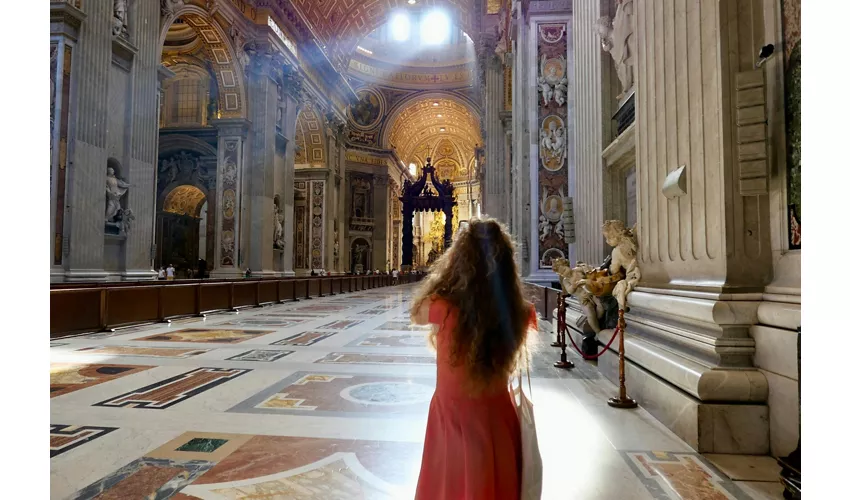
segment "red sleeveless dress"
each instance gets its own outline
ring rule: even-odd
[[[461,368],[450,365],[450,336],[454,330],[457,316],[453,307],[444,300],[436,299],[430,305],[429,322],[439,326],[437,337],[437,385],[430,406],[421,468],[416,493],[416,500],[516,500],[520,498],[522,452],[518,417],[508,389],[508,379],[494,381],[489,390],[477,397],[469,396],[464,389],[465,373]],[[536,329],[536,313],[532,307],[530,324]]]

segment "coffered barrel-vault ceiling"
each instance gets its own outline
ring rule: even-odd
[[[381,25],[386,22],[392,9],[407,7],[407,0],[292,0],[295,6],[310,25],[333,60],[346,63],[357,43]],[[420,0],[417,4],[420,8],[435,7],[442,7],[447,9],[458,24],[468,33],[474,33],[473,18],[473,9],[476,0]]]

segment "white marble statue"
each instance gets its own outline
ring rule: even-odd
[[[275,249],[281,250],[284,248],[283,227],[283,213],[279,208],[277,204],[273,205],[274,213],[274,228],[273,245]]]
[[[625,278],[616,283],[612,293],[617,300],[619,309],[626,310],[627,297],[634,289],[641,277],[640,269],[637,265],[637,254],[638,244],[636,234],[636,228],[627,228],[623,222],[618,220],[608,220],[603,225],[603,234],[608,245],[613,247],[609,271],[612,276],[624,271]]]
[[[563,106],[566,102],[567,94],[567,79],[568,78],[564,77],[555,85],[554,90],[554,97],[559,106]]]
[[[622,87],[622,92],[617,99],[621,99],[633,87],[634,81],[633,72],[635,49],[633,18],[633,0],[620,0],[617,5],[617,9],[613,22],[607,17],[600,18],[596,23],[597,31],[601,37],[603,49],[609,52],[614,61],[618,77]]]
[[[115,176],[114,169],[110,167],[107,169],[106,188],[106,201],[107,201],[105,217],[106,222],[111,222],[121,209],[120,200],[128,190],[130,185]]]
[[[599,320],[605,312],[600,299],[588,291],[583,285],[586,278],[589,274],[593,272],[593,268],[585,263],[578,261],[575,268],[570,268],[570,261],[559,257],[552,262],[552,270],[558,274],[562,289],[568,296],[573,296],[578,300],[588,326],[597,334],[601,331]]]
[[[339,251],[339,246],[338,231],[334,230],[334,240],[333,249],[334,261],[338,261]]]
[[[121,209],[121,225],[122,229],[125,234],[129,233],[134,222],[135,218],[133,211],[130,209]]]
[[[547,127],[542,128],[540,132],[540,146],[545,157],[560,158],[566,143],[565,131],[564,127],[560,127],[554,120],[550,120]]]
[[[567,210],[562,210],[559,220],[555,228],[555,232],[562,240],[565,244],[569,244],[569,229],[572,224],[569,220],[571,215]]]
[[[554,142],[553,131],[554,125],[550,122],[550,128],[543,127],[540,131],[540,147],[545,151],[554,149]]]
[[[113,7],[112,32],[113,36],[127,36],[127,0],[113,0]]]
[[[538,89],[542,96],[544,106],[547,106],[549,102],[553,97],[553,89],[549,84],[544,77],[538,77]]]
[[[175,14],[180,8],[184,6],[184,0],[161,0],[161,10],[163,16],[170,16]]]
[[[561,155],[566,144],[565,129],[562,127],[557,127],[556,129],[556,124],[554,122],[550,122],[549,127],[552,137],[552,146],[551,148],[556,155]]]
[[[539,239],[542,243],[548,237],[551,231],[551,224],[548,218],[544,215],[540,215],[539,220],[538,227]]]

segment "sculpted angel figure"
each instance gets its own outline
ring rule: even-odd
[[[548,106],[549,101],[552,100],[553,94],[553,90],[551,86],[547,82],[545,78],[541,76],[538,79],[538,89],[541,93],[543,100],[544,106]]]
[[[566,102],[567,92],[567,80],[565,76],[555,85],[554,92],[555,100],[559,106],[563,106]]]
[[[569,217],[570,219],[570,214],[567,210],[563,210],[560,215],[560,218],[555,228],[555,232],[565,243],[569,243],[568,239],[568,229],[570,226]]]
[[[549,127],[545,129],[545,127],[540,130],[540,146],[546,151],[550,151],[554,150],[554,123],[550,121]]]
[[[636,234],[636,228],[627,228],[623,222],[618,220],[608,220],[603,225],[603,234],[608,244],[613,247],[609,271],[612,275],[621,273],[625,274],[625,278],[616,283],[612,293],[616,298],[620,309],[625,310],[627,297],[634,289],[641,277],[640,269],[637,265],[637,254],[638,244]]]
[[[568,296],[573,296],[577,298],[582,309],[588,325],[595,333],[599,333],[601,329],[599,324],[599,320],[605,311],[599,298],[589,292],[583,285],[586,278],[589,274],[593,272],[593,268],[585,263],[578,261],[575,268],[570,268],[570,262],[562,258],[558,258],[553,261],[552,266],[553,270],[558,274],[562,289]]]
[[[564,148],[566,142],[565,133],[565,129],[562,127],[555,129],[556,126],[554,122],[550,122],[551,135],[553,138],[551,149],[557,154]]]
[[[541,215],[539,218],[538,230],[539,234],[539,238],[542,243],[549,236],[550,232],[550,223],[545,215]]]

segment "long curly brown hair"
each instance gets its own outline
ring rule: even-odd
[[[427,279],[419,289],[410,309],[415,315],[426,298],[446,300],[457,312],[457,324],[450,341],[451,365],[463,367],[467,371],[471,393],[482,392],[492,381],[509,378],[528,349],[523,349],[528,339],[532,306],[523,297],[522,286],[514,258],[514,246],[506,229],[495,219],[472,219],[466,227],[461,229],[452,245],[434,264]],[[431,335],[431,344],[436,346],[436,328]]]

